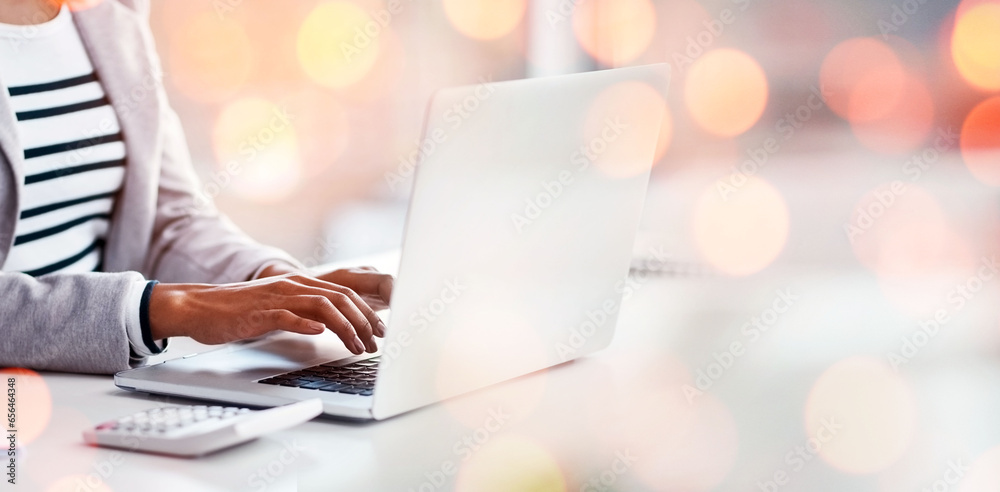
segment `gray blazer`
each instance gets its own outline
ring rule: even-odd
[[[223,283],[250,280],[265,264],[282,260],[297,266],[297,262],[282,251],[256,244],[198,195],[199,189],[180,122],[169,106],[161,84],[161,70],[148,25],[148,4],[141,0],[108,0],[72,15],[89,56],[120,121],[127,154],[125,181],[113,214],[104,253],[105,273],[73,274],[51,274],[36,278],[17,273],[0,272],[0,366],[20,366],[34,369],[94,373],[113,373],[143,361],[130,361],[126,327],[128,285],[142,277],[168,282]],[[23,149],[19,142],[7,89],[0,86],[0,266],[12,247],[23,183]]]

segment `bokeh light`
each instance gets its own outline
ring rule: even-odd
[[[80,434],[81,430],[92,428],[99,423],[88,418],[81,410],[69,406],[53,405],[49,424],[39,438],[30,444],[19,457],[18,471],[42,489],[58,481],[63,475],[88,474],[94,471],[98,456],[104,453],[99,447],[82,444]],[[84,491],[100,482],[100,476],[96,475],[82,482]],[[58,463],[58,474],[53,474],[53,463]]]
[[[947,235],[948,221],[937,198],[918,184],[900,182],[882,184],[866,193],[854,208],[847,233],[858,259],[874,272],[887,275],[902,274],[942,266],[941,260],[954,256],[945,243],[934,239]]]
[[[1000,489],[1000,446],[989,449],[973,461],[969,470],[961,477],[961,481],[958,485],[957,492],[992,492]]]
[[[490,492],[526,491],[537,492],[561,492],[567,489],[561,469],[553,456],[544,445],[528,437],[520,435],[502,435],[494,437],[463,464],[456,478],[455,489],[459,491]]]
[[[536,331],[516,312],[496,312],[473,329],[451,331],[442,345],[436,374],[435,389],[442,399],[467,392],[478,387],[477,383],[507,379],[502,376],[508,374],[511,367],[541,367],[545,365],[546,357],[545,346]],[[546,371],[540,372],[495,386],[487,393],[478,393],[464,397],[447,400],[442,404],[452,415],[469,428],[474,428],[482,425],[484,408],[504,408],[515,422],[531,416],[543,399],[547,387],[548,375]],[[501,345],[516,342],[518,352],[512,356],[510,351],[498,350]],[[503,297],[504,293],[497,293],[497,297]]]
[[[673,354],[657,351],[647,345],[624,351],[614,351],[604,352],[601,358],[593,359],[594,365],[583,365],[577,369],[587,372],[587,380],[607,388],[606,394],[590,395],[583,410],[588,428],[593,431],[605,447],[613,448],[631,442],[641,442],[648,446],[660,445],[659,439],[648,436],[650,422],[658,423],[655,431],[676,436],[694,420],[695,408],[685,398],[680,388],[686,385],[694,386],[694,379],[689,368]]]
[[[657,20],[655,37],[646,54],[653,59],[672,62],[675,75],[680,75],[697,57],[702,55],[706,49],[703,45],[708,45],[709,49],[714,45],[713,34],[704,27],[713,21],[714,15],[709,13],[701,3],[695,0],[674,0],[669,2],[654,2]],[[700,35],[703,42],[697,41]]]
[[[724,404],[711,394],[702,394],[691,402],[676,397],[678,393],[668,394],[646,394],[643,403],[635,407],[633,418],[644,424],[643,437],[635,446],[637,456],[641,456],[635,467],[641,479],[655,490],[671,490],[704,491],[712,490],[725,480],[736,461],[738,442],[737,426],[732,414]],[[676,407],[679,405],[687,406],[687,410]]]
[[[604,150],[597,155],[594,165],[609,176],[624,178],[634,176],[649,167],[649,160],[638,159],[637,149],[642,149],[642,145],[656,137],[657,143],[652,155],[654,164],[662,156],[670,142],[672,126],[666,103],[660,91],[645,82],[622,82],[605,90],[594,99],[588,111],[583,130],[585,141],[592,142],[602,141]]]
[[[747,275],[758,272],[773,262],[784,247],[789,233],[789,212],[784,199],[776,189],[761,178],[749,177],[742,187],[722,191],[714,184],[706,188],[696,205],[692,221],[694,238],[702,257],[720,271],[732,275]]]
[[[905,382],[886,364],[878,359],[867,357],[853,357],[836,363],[825,371],[817,380],[809,394],[806,404],[804,423],[807,437],[818,442],[809,449],[818,448],[818,454],[833,467],[850,474],[866,474],[881,471],[893,464],[909,446],[916,426],[916,414],[914,397]]]
[[[372,19],[363,9],[352,3],[344,1],[335,1],[320,4],[308,14],[298,33],[297,52],[300,63],[309,77],[316,82],[329,88],[338,89],[360,82],[371,69],[379,56],[380,38],[383,32],[389,29]]]
[[[77,492],[81,490],[86,490],[89,492],[112,492],[112,489],[100,479],[95,480],[94,476],[87,474],[77,474],[63,477],[58,480],[45,489],[45,492]]]
[[[894,96],[888,97],[881,95],[876,96],[877,101],[894,100],[891,106],[871,102],[870,98],[882,89],[895,83],[876,82],[872,93],[865,86],[866,82],[862,82],[852,96],[851,107],[851,126],[854,134],[862,144],[871,149],[882,153],[900,155],[909,153],[919,148],[932,130],[935,114],[934,103],[925,83],[914,75],[904,74],[903,79]],[[883,72],[877,71],[869,76],[881,79]],[[859,99],[867,102],[857,105]],[[878,108],[877,112],[870,109]]]
[[[236,100],[224,107],[216,120],[213,131],[213,146],[219,169],[205,187],[213,187],[211,196],[231,187],[236,193],[252,200],[263,202],[273,202],[288,196],[300,183],[301,165],[294,122],[295,116],[286,108],[259,97],[249,97]]]
[[[293,124],[303,165],[302,173],[304,178],[316,177],[331,168],[346,151],[352,139],[351,126],[348,119],[348,109],[333,95],[328,92],[312,88],[304,88],[285,97],[282,103],[294,117]]]
[[[406,63],[403,43],[396,32],[391,30],[384,30],[379,37],[378,57],[364,76],[362,82],[338,88],[336,94],[343,102],[358,104],[384,101],[393,96],[394,92],[401,83],[405,88],[407,82],[403,77],[403,67]]]
[[[254,54],[245,30],[237,22],[222,22],[214,12],[208,11],[194,15],[172,36],[169,49],[169,78],[179,91],[191,99],[205,103],[224,101],[232,97],[243,87],[255,66]]]
[[[649,47],[656,31],[657,18],[655,8],[650,0],[588,0],[578,4],[573,15],[573,29],[578,42],[585,51],[598,61],[609,66],[623,66],[635,60]]]
[[[824,59],[820,71],[820,86],[831,110],[848,121],[871,121],[882,117],[898,105],[906,77],[906,71],[894,50],[887,44],[878,39],[864,37],[845,40],[833,48]]]
[[[768,99],[768,84],[764,72],[756,60],[744,52],[733,49],[718,49],[703,55],[688,69],[684,89],[684,100],[690,114],[700,127],[713,134],[726,137],[738,136],[754,125],[762,115]]]
[[[467,37],[478,40],[491,40],[500,38],[512,32],[521,22],[524,17],[527,6],[527,0],[443,0],[444,11],[452,26]]]
[[[951,52],[953,61],[960,74],[971,85],[982,90],[993,91],[1000,90],[1000,3],[981,3],[958,12],[951,40]]]
[[[19,368],[5,368],[0,371],[6,385],[8,378],[15,378],[17,401],[17,440],[18,446],[25,446],[36,440],[45,430],[49,424],[52,412],[52,401],[50,391],[43,377],[36,372],[29,369]]]
[[[70,10],[75,12],[82,11],[87,9],[92,8],[102,3],[105,0],[63,0]]]
[[[963,123],[960,140],[960,145],[963,159],[968,169],[979,181],[992,186],[1000,186],[1000,96],[995,96],[980,103],[971,110]]]
[[[663,109],[663,115],[660,128],[660,133],[657,142],[654,159],[654,165],[661,161],[669,149],[673,141],[674,131],[674,123],[672,114],[669,107],[665,105]]]
[[[724,482],[735,464],[739,445],[738,430],[732,412],[710,392],[698,392],[696,378],[684,362],[653,344],[608,352],[575,370],[589,370],[585,377],[593,384],[583,388],[599,387],[604,388],[598,395],[588,391],[587,403],[582,410],[586,418],[582,423],[597,439],[595,444],[603,449],[626,449],[637,457],[635,468],[637,479],[653,490],[672,490],[697,491],[710,490]]]
[[[856,205],[845,231],[858,260],[877,275],[883,292],[893,305],[904,312],[915,315],[925,316],[939,309],[947,289],[966,277],[974,261],[966,241],[954,231],[938,199],[923,187],[913,183],[896,182],[883,184],[867,192]]]

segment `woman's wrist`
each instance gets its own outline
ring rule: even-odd
[[[161,284],[156,285],[153,289],[149,299],[149,319],[150,333],[155,341],[171,337],[187,335],[186,328],[188,324],[185,320],[190,309],[188,299],[195,286],[190,284]]]

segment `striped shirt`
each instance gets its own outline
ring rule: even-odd
[[[104,246],[117,196],[124,182],[126,154],[118,119],[95,73],[68,8],[64,4],[56,17],[45,23],[27,26],[0,24],[0,79],[7,88],[17,125],[17,132],[24,158],[24,184],[13,246],[0,270],[38,276],[54,273],[102,272]],[[149,329],[142,324],[142,309],[150,287],[144,279],[131,287],[128,301],[131,307],[126,323],[126,332],[134,357],[144,357],[161,352],[167,342],[147,343],[142,337]]]
[[[0,78],[7,87],[17,122],[17,131],[24,154],[24,185],[20,200],[20,216],[16,226],[14,243],[2,269],[37,276],[55,272],[74,273],[101,271],[103,249],[117,193],[122,187],[125,169],[125,150],[117,118],[96,76],[68,9],[64,7],[57,17],[28,31],[24,26],[0,25]]]

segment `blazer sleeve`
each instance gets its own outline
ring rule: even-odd
[[[149,277],[164,282],[185,282],[226,283],[244,281],[254,278],[265,265],[277,262],[286,263],[296,268],[302,268],[301,264],[280,249],[264,246],[251,239],[229,220],[217,211],[211,199],[201,194],[199,181],[193,170],[182,128],[176,114],[163,103],[161,125],[163,149],[153,234],[145,270]]]
[[[144,359],[131,359],[126,327],[128,312],[129,289],[136,283],[144,280],[138,272],[65,274],[55,273],[36,278],[20,273],[0,271],[0,327],[0,366],[83,373],[110,374],[144,363]]]

